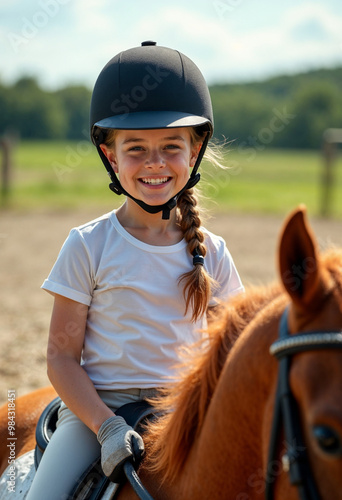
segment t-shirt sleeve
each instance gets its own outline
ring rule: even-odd
[[[208,269],[210,274],[215,279],[217,286],[213,291],[212,297],[209,303],[209,307],[216,306],[219,302],[224,301],[237,294],[243,292],[245,290],[231,255],[223,239],[219,238],[218,243],[216,240],[214,249],[211,253],[210,265],[211,269]]]
[[[90,256],[87,246],[81,234],[77,229],[73,229],[64,243],[56,261],[48,277],[44,282],[42,286],[43,289],[53,294],[58,294],[70,299],[86,305],[90,305],[92,298],[93,288],[93,274]]]

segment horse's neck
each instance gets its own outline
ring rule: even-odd
[[[265,311],[262,327],[250,325],[237,341],[230,354],[209,407],[201,434],[190,455],[186,467],[191,473],[187,474],[187,498],[202,498],[203,490],[203,476],[212,500],[224,498],[237,498],[242,488],[251,495],[249,499],[260,498],[260,490],[264,488],[265,446],[263,436],[268,435],[268,429],[264,429],[265,423],[268,427],[271,420],[267,414],[270,410],[269,400],[273,395],[276,376],[277,364],[268,354],[269,345],[276,338],[276,327],[278,319],[274,315],[274,307],[269,320]],[[201,484],[201,491],[197,491],[197,484]],[[245,454],[248,454],[248,461]]]

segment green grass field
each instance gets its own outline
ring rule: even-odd
[[[227,170],[215,169],[206,163],[201,167],[202,179],[200,184],[204,197],[209,199],[207,203],[211,210],[242,212],[277,213],[285,214],[300,203],[305,203],[313,215],[320,215],[322,194],[323,157],[320,151],[303,151],[273,150],[267,147],[262,151],[251,149],[239,151],[232,146],[226,156]],[[115,207],[123,201],[123,197],[117,197],[108,188],[109,179],[95,149],[87,140],[75,142],[21,142],[14,151],[13,158],[12,185],[7,204],[9,208],[30,210],[37,209],[65,209],[98,205],[102,207]],[[338,158],[334,164],[334,181],[330,204],[332,217],[342,218],[342,159]]]

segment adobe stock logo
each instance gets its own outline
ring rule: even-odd
[[[50,20],[56,16],[59,13],[61,5],[65,5],[71,1],[69,0],[41,0],[39,4],[41,8],[34,13],[30,19],[26,17],[21,18],[23,23],[21,28],[20,33],[10,32],[6,35],[9,40],[12,48],[15,53],[18,53],[19,49],[24,46],[38,34],[39,30],[46,27]]]
[[[305,257],[300,265],[292,265],[291,269],[288,270],[283,273],[283,278],[284,284],[286,284],[291,291],[297,291],[301,289],[303,281],[308,279],[310,274],[316,272],[317,268],[316,260],[312,257]]]
[[[124,120],[126,118],[130,111],[135,110],[147,97],[149,92],[154,90],[169,76],[170,72],[157,67],[146,66],[145,69],[146,72],[140,83],[132,88],[129,93],[122,93],[119,98],[114,100],[111,105],[111,109],[116,115],[120,115],[120,119]]]
[[[217,13],[221,20],[225,19],[229,13],[233,12],[242,2],[242,0],[217,0],[213,2],[214,7]]]

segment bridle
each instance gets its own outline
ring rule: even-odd
[[[274,468],[273,465],[278,463],[278,454],[280,433],[283,427],[286,446],[286,452],[282,458],[283,467],[289,474],[291,484],[297,486],[300,500],[321,500],[310,466],[300,422],[299,410],[289,384],[289,374],[292,355],[302,352],[325,349],[342,349],[342,332],[317,331],[301,332],[291,335],[288,329],[288,308],[286,308],[280,320],[279,329],[279,339],[272,344],[269,352],[279,360],[279,372],[269,450],[266,478],[265,500],[273,500],[274,496],[273,488],[280,468]],[[124,469],[127,477],[139,498],[143,500],[153,500],[141,483],[130,462],[126,462]]]
[[[284,469],[289,473],[290,483],[298,488],[299,498],[303,500],[319,500],[320,496],[310,466],[300,423],[299,409],[290,388],[289,375],[292,355],[302,352],[325,349],[342,349],[342,332],[317,331],[301,332],[291,335],[288,329],[288,308],[286,308],[281,318],[279,326],[279,339],[272,344],[269,352],[279,360],[279,371],[273,418],[266,475],[266,485],[265,496],[266,500],[273,500],[274,496],[273,488],[280,468],[276,470],[274,466],[277,462],[280,433],[283,427],[285,441],[287,450],[282,459]]]

